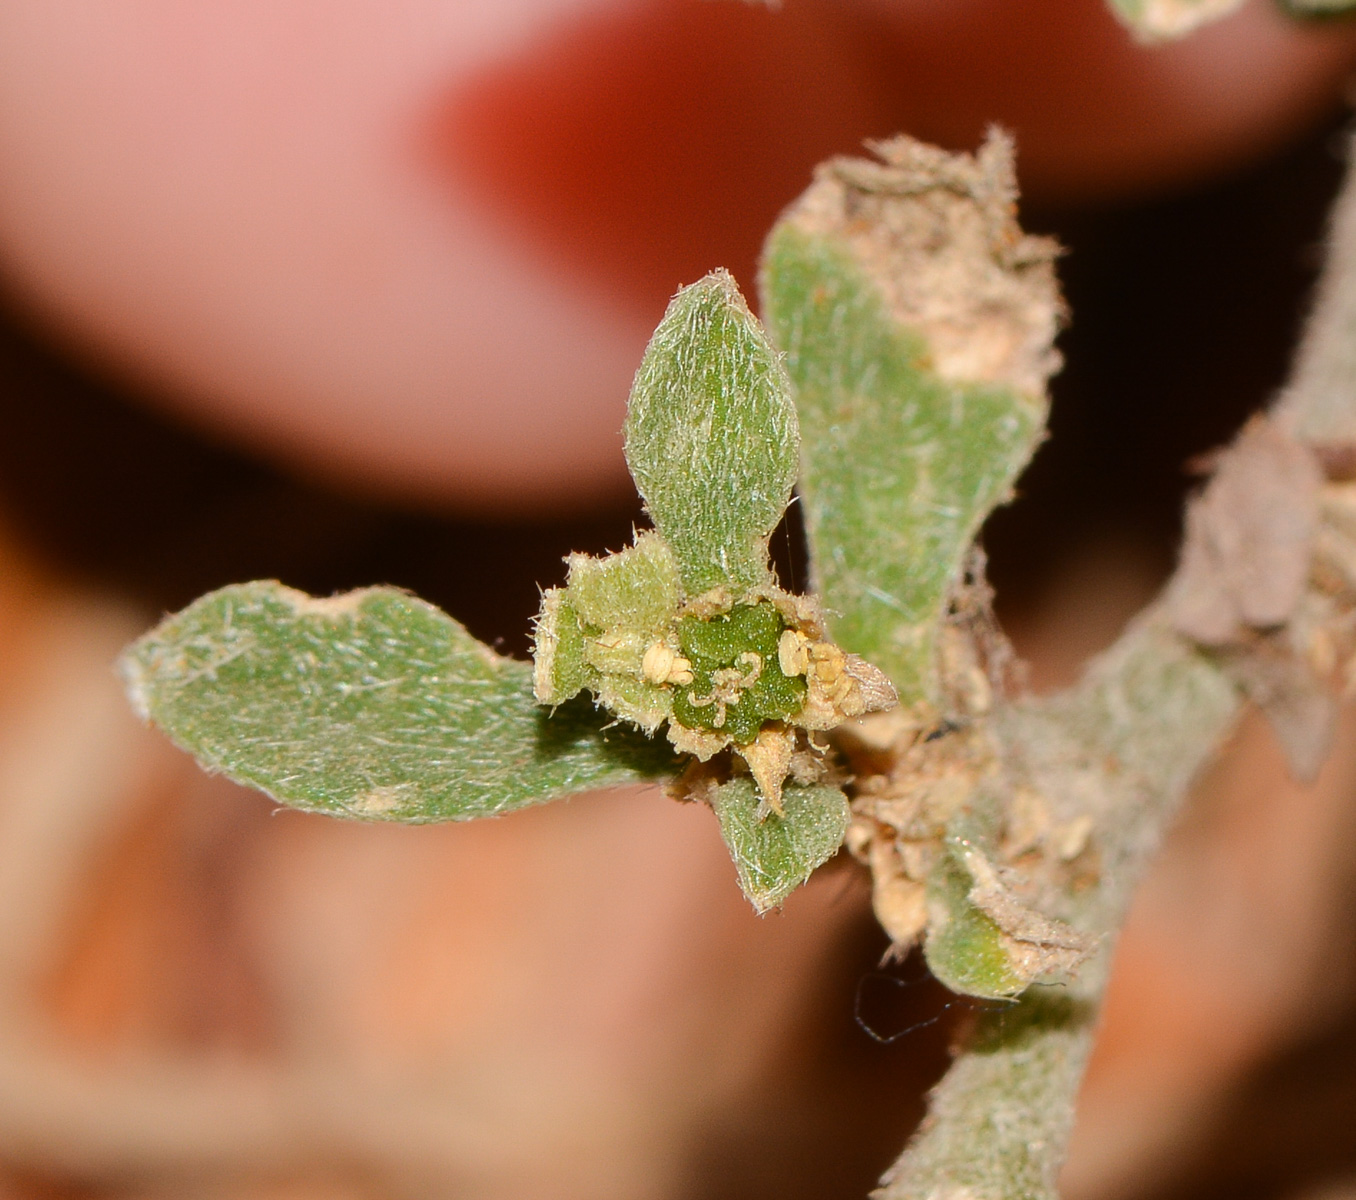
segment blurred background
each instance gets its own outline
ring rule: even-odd
[[[776,10],[722,0],[6,0],[0,7],[0,1198],[356,1200],[441,1197],[651,1200],[863,1197],[903,1144],[968,1015],[912,961],[885,971],[862,872],[840,858],[774,916],[758,920],[744,905],[710,813],[643,790],[594,795],[476,825],[407,829],[354,826],[292,812],[201,772],[129,713],[110,670],[119,648],[164,613],[225,582],[269,576],[320,594],[381,581],[417,590],[503,652],[524,655],[539,588],[562,581],[566,552],[619,549],[640,515],[620,454],[624,398],[649,333],[676,287],[725,264],[751,294],[761,236],[823,158],[897,131],[971,150],[992,121],[1017,134],[1027,228],[1059,236],[1071,310],[1048,444],[985,535],[1002,616],[1040,689],[1062,685],[1153,594],[1172,564],[1189,459],[1219,444],[1280,385],[1320,261],[1324,215],[1343,173],[1356,26],[1295,24],[1260,2],[1172,46],[1138,47],[1095,0],[787,0]],[[1356,728],[1352,721],[1316,786],[1291,784],[1266,727],[1249,720],[1202,785],[1143,890],[1126,933],[1064,1183],[1070,1200],[1356,1195]],[[775,539],[783,579],[805,582],[798,528]]]

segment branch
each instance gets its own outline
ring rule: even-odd
[[[1345,443],[1356,441],[1356,171],[1351,166],[1330,217],[1329,238],[1326,263],[1317,288],[1313,309],[1302,336],[1290,382],[1277,402],[1276,415],[1295,435],[1316,443]]]
[[[1025,884],[1040,910],[1098,939],[1097,950],[1065,988],[1034,987],[1012,1006],[989,1013],[932,1096],[928,1117],[877,1193],[880,1200],[1042,1200],[1054,1197],[1118,929],[1144,867],[1195,778],[1252,698],[1269,713],[1296,766],[1311,772],[1323,758],[1335,663],[1350,663],[1356,584],[1356,542],[1351,535],[1353,442],[1356,438],[1356,172],[1350,172],[1334,211],[1329,258],[1292,379],[1270,418],[1257,418],[1220,458],[1215,478],[1190,510],[1182,566],[1161,600],[1091,667],[1081,683],[1055,698],[1021,700],[996,710],[990,728],[998,767],[970,798],[970,814],[989,812],[987,835],[1000,850],[1015,826],[1013,797],[1030,787],[1050,832],[1090,819],[1096,885],[1080,890],[1058,874],[1057,853],[1024,879],[1009,869],[1008,886]],[[1015,941],[999,909],[989,905],[998,933]],[[968,897],[983,908],[978,878]],[[1256,584],[1260,573],[1272,582],[1266,595]]]
[[[1093,667],[1081,684],[1055,698],[1018,703],[995,717],[1007,782],[1015,775],[1037,785],[1050,807],[1050,824],[1065,827],[1085,815],[1095,821],[1099,876],[1096,886],[1070,895],[1061,915],[1083,930],[1102,934],[1095,955],[1064,988],[1035,987],[1012,1005],[985,1014],[974,1037],[933,1094],[928,1117],[913,1142],[885,1178],[879,1196],[893,1200],[1025,1200],[1053,1196],[1073,1120],[1074,1102],[1091,1046],[1117,929],[1145,864],[1195,774],[1229,730],[1240,709],[1240,694],[1223,672],[1164,626],[1161,614],[1153,612]]]

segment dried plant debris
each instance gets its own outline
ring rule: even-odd
[[[963,384],[992,383],[1011,388],[1043,408],[1046,383],[1061,363],[1052,341],[1064,314],[1052,268],[1060,249],[1052,239],[1024,234],[1016,220],[1017,190],[1013,146],[1009,135],[992,129],[976,155],[950,153],[904,136],[868,144],[879,159],[834,158],[817,169],[815,182],[782,219],[808,237],[832,237],[843,245],[879,291],[891,320],[922,338],[932,367],[942,381]]]
[[[1025,682],[1025,668],[999,625],[993,610],[994,592],[987,579],[987,556],[977,543],[970,547],[951,589],[939,640],[939,679],[943,712],[949,720],[982,717],[997,703],[1022,693]]]
[[[1306,591],[1286,627],[1265,638],[1234,666],[1250,697],[1266,712],[1286,750],[1295,776],[1303,781],[1314,777],[1325,759],[1335,732],[1338,699],[1356,697],[1356,484],[1347,478],[1344,463],[1350,456],[1344,452],[1318,456],[1328,476],[1319,496],[1319,517],[1314,536]]]
[[[883,750],[890,714],[873,721],[878,736],[869,739],[844,731],[837,739],[858,771],[847,843],[851,852],[871,868],[876,915],[892,940],[890,957],[901,957],[926,936],[929,961],[938,977],[956,990],[984,996],[1011,996],[1035,980],[1068,975],[1085,959],[1091,944],[1085,936],[1046,912],[1058,897],[1089,877],[1092,815],[1081,810],[1060,816],[1038,790],[1019,774],[1020,757],[1002,751],[984,720],[948,723],[921,735],[897,728],[894,740]]]
[[[953,854],[973,881],[965,899],[997,925],[1001,935],[1000,943],[1009,959],[1010,971],[1023,983],[1044,977],[1056,977],[1069,973],[1091,953],[1095,941],[1064,922],[1042,915],[1014,889],[1026,880],[1012,869],[996,867],[980,847],[967,839],[954,838]]]
[[[1325,485],[1320,496],[1320,519],[1314,542],[1309,588],[1291,623],[1292,641],[1318,677],[1334,679],[1348,698],[1356,694],[1356,482],[1342,479]]]
[[[1356,489],[1346,479],[1353,457],[1344,444],[1309,445],[1291,435],[1283,419],[1259,415],[1250,421],[1232,446],[1217,456],[1215,472],[1202,494],[1189,505],[1181,563],[1163,598],[1166,617],[1179,632],[1215,652],[1244,692],[1269,718],[1297,779],[1312,780],[1326,758],[1336,726],[1338,691],[1351,688],[1356,650]]]
[[[865,741],[861,729],[849,729],[838,740],[856,770],[852,824],[846,840],[849,850],[872,870],[874,911],[892,941],[891,956],[902,957],[923,936],[928,920],[926,885],[942,854],[948,825],[971,801],[981,780],[996,769],[992,746],[982,728],[941,726],[921,734],[898,725],[892,730],[887,718],[873,721],[875,737]],[[891,743],[883,754],[878,746],[889,735]]]
[[[1318,523],[1322,471],[1314,453],[1267,416],[1256,416],[1246,426],[1230,449],[1219,458],[1217,469],[1201,496],[1190,504],[1180,566],[1165,598],[1170,621],[1185,635],[1205,645],[1223,646],[1237,640],[1245,630],[1264,630],[1283,626],[1294,614],[1307,584],[1313,541]]]

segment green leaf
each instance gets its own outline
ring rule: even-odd
[[[531,665],[495,655],[440,610],[393,588],[372,588],[321,601],[273,582],[254,582],[211,592],[128,648],[121,665],[135,705],[205,766],[294,807],[361,819],[424,822],[488,816],[587,789],[656,778],[672,771],[675,760],[666,747],[624,729],[599,730],[600,718],[588,703],[577,702],[552,714],[533,699]]]
[[[1005,388],[948,384],[929,369],[927,346],[919,335],[891,323],[879,294],[847,255],[829,243],[785,227],[771,241],[768,265],[770,322],[787,349],[806,435],[801,490],[816,586],[829,613],[834,639],[847,650],[866,657],[890,676],[905,706],[935,701],[935,642],[951,588],[967,550],[987,513],[1006,496],[1042,428],[1042,415]]]
[[[1004,500],[1044,431],[1044,379],[1056,362],[1050,347],[1059,310],[1047,242],[1022,238],[1011,218],[1010,149],[992,141],[974,161],[900,139],[879,148],[886,164],[840,160],[822,167],[816,182],[769,236],[763,267],[764,310],[772,333],[787,355],[803,432],[802,498],[815,588],[823,599],[835,641],[886,671],[907,710],[938,703],[937,636],[966,553],[989,511]]]
[[[596,698],[602,706],[618,716],[634,723],[648,735],[653,733],[672,712],[673,697],[670,691],[645,680],[624,674],[601,674],[595,688]]]
[[[969,899],[974,882],[954,844],[950,844],[928,877],[929,924],[924,946],[925,958],[933,975],[953,992],[985,998],[1010,998],[1022,992],[1030,981],[1014,969],[1000,926]]]
[[[587,643],[576,612],[565,589],[553,588],[544,592],[542,609],[537,619],[534,632],[535,696],[540,703],[558,705],[570,699],[586,688],[596,688],[598,680],[598,671],[587,659]]]
[[[1097,941],[1064,922],[1034,909],[1033,902],[1068,904],[1057,892],[1046,888],[1035,894],[1021,894],[1013,890],[999,865],[1005,860],[997,843],[1002,823],[1007,787],[990,783],[982,787],[949,822],[940,858],[929,874],[927,885],[928,927],[923,951],[933,975],[954,991],[986,998],[1006,998],[1018,995],[1034,982],[1066,982],[1093,951]]]
[[[573,553],[569,558],[568,591],[570,601],[583,622],[601,631],[623,629],[647,632],[663,629],[672,619],[681,604],[681,586],[672,552],[661,537],[649,532],[639,534],[633,546],[602,558]]]
[[[654,524],[673,551],[689,596],[726,585],[737,598],[772,581],[767,562],[767,540],[786,508],[796,476],[799,439],[796,415],[784,367],[726,271],[718,271],[677,293],[650,342],[632,389],[625,427],[627,462]]]
[[[824,785],[801,786],[789,783],[783,792],[784,815],[779,817],[760,802],[754,781],[740,777],[718,787],[711,802],[719,820],[722,836],[734,860],[741,889],[759,913],[778,906],[820,866],[836,853],[844,840],[850,816],[846,797],[835,787]]]

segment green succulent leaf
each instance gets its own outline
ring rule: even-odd
[[[1044,431],[1044,380],[1057,361],[1050,347],[1060,311],[1048,242],[1021,237],[1012,219],[1011,147],[992,139],[977,158],[951,156],[900,138],[879,147],[884,164],[839,159],[822,167],[814,185],[775,228],[766,245],[762,280],[765,316],[793,380],[803,436],[801,491],[815,587],[825,603],[834,640],[887,672],[906,710],[938,702],[937,639],[951,592],[971,544],[988,513],[1004,500]]]
[[[535,683],[536,698],[543,704],[558,705],[570,699],[586,688],[597,688],[598,669],[588,661],[588,645],[580,620],[565,589],[553,588],[544,592],[542,609],[536,621],[534,645]]]
[[[720,270],[677,293],[649,344],[631,392],[625,428],[627,462],[654,524],[675,555],[683,585],[691,597],[724,585],[737,599],[771,581],[766,542],[786,508],[797,471],[799,440],[796,412],[783,364],[728,273]]]
[[[490,816],[582,790],[663,777],[675,763],[666,746],[624,729],[603,730],[593,706],[581,701],[551,713],[532,696],[532,666],[496,655],[440,610],[396,589],[375,587],[320,601],[271,581],[221,588],[168,619],[129,648],[120,664],[136,706],[207,767],[297,808],[362,819],[426,822]]]
[[[760,914],[778,906],[842,845],[850,817],[847,799],[835,786],[789,784],[783,791],[784,816],[766,810],[751,779],[737,778],[717,787],[712,801],[724,840],[734,861],[741,890]]]
[[[989,788],[983,788],[949,823],[940,858],[929,874],[927,888],[928,928],[924,944],[925,957],[935,977],[956,992],[987,998],[1008,998],[1020,995],[1031,983],[1067,981],[1092,952],[1097,942],[1065,922],[1036,911],[1031,902],[1039,897],[1020,895],[1007,884],[996,837],[1002,822],[1002,797]],[[1067,904],[1067,899],[1048,893],[1039,900]]]

